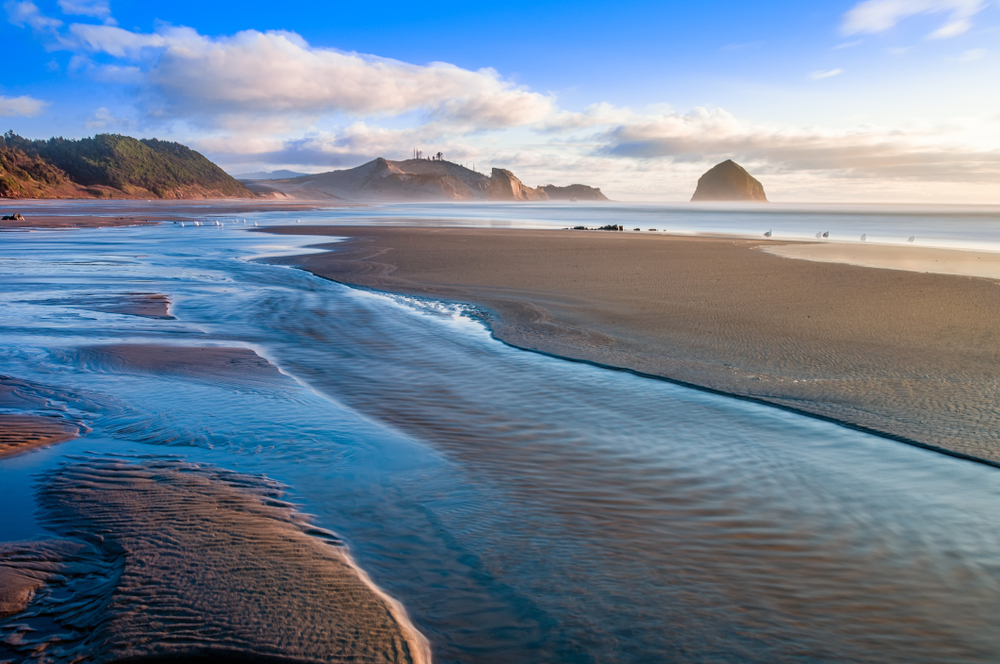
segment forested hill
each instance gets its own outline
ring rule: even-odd
[[[161,198],[165,199],[256,198],[253,193],[202,155],[179,143],[149,139],[140,139],[114,134],[104,134],[78,140],[59,138],[32,141],[7,131],[0,144],[0,197],[15,198]]]

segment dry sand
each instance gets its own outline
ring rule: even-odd
[[[796,259],[845,264],[865,267],[986,278],[1000,281],[1000,253],[911,246],[869,244],[861,243],[814,243],[810,242],[769,246],[764,251],[779,256]]]
[[[333,252],[282,260],[345,284],[465,302],[488,308],[494,335],[512,345],[655,375],[804,412],[935,449],[1000,465],[1000,283],[986,279],[867,268],[841,264],[785,259],[757,249],[781,244],[775,242],[586,231],[301,226],[271,230],[276,233],[353,237],[349,242],[330,246]]]

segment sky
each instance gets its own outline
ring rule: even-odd
[[[694,2],[514,0],[503,3],[443,2],[230,2],[78,0],[5,0],[0,30],[6,53],[0,81],[0,118],[9,130],[29,138],[80,137],[109,132],[179,141],[201,152],[232,174],[283,169],[312,173],[356,166],[377,157],[408,159],[415,148],[487,172],[493,167],[510,169],[528,185],[580,183],[598,186],[613,200],[667,202],[688,200],[701,173],[722,160],[732,158],[761,180],[771,200],[784,202],[1000,204],[1000,0],[849,0],[842,2]]]

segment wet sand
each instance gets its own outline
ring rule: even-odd
[[[31,303],[61,306],[70,306],[85,310],[136,316],[145,318],[169,320],[175,319],[169,312],[170,301],[168,296],[156,293],[138,293],[132,292],[106,295],[91,295],[68,298],[58,298],[43,300],[35,300]]]
[[[13,199],[4,202],[0,211],[0,217],[20,213],[25,220],[0,220],[0,230],[93,228],[131,226],[165,222],[191,221],[211,217],[233,217],[260,211],[285,211],[289,212],[311,210],[323,207],[360,207],[357,204],[313,203],[293,203],[285,201],[251,200],[209,201],[202,200],[182,201],[109,201],[77,199],[55,201],[51,200],[35,200]]]
[[[251,349],[234,347],[194,346],[174,346],[155,344],[113,344],[80,348],[78,352],[81,361],[102,370],[123,373],[150,373],[158,375],[178,375],[186,378],[230,382],[270,382],[285,379],[277,367]]]
[[[40,489],[41,516],[50,530],[67,539],[9,544],[0,547],[0,598],[9,597],[9,608],[25,611],[0,629],[0,655],[24,655],[43,650],[55,661],[158,661],[162,658],[228,658],[234,661],[428,663],[429,645],[410,623],[403,608],[375,587],[355,565],[335,535],[309,525],[308,520],[281,499],[280,486],[266,480],[169,459],[114,457],[75,458],[49,478]]]
[[[24,220],[0,220],[0,230],[47,229],[61,229],[111,227],[146,225],[163,219],[152,221],[145,218],[138,218],[133,216],[123,217],[108,217],[84,215],[53,216],[47,215],[24,215]]]
[[[497,338],[519,347],[641,372],[784,407],[945,452],[1000,465],[1000,382],[1000,284],[993,280],[781,258],[759,249],[783,244],[776,242],[604,232],[530,230],[298,226],[269,230],[274,233],[350,237],[348,242],[330,246],[333,252],[280,260],[345,284],[469,303],[486,309],[485,317]]]
[[[80,435],[81,427],[71,422],[57,418],[25,414],[0,413],[0,459],[32,449],[68,441]]]

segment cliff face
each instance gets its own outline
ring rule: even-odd
[[[609,199],[601,192],[600,188],[591,187],[579,184],[572,184],[568,186],[561,187],[553,185],[547,185],[539,188],[548,196],[549,200],[588,201],[605,201]]]
[[[535,188],[527,187],[509,170],[493,168],[489,177],[455,163],[439,159],[414,159],[395,161],[379,158],[355,168],[286,179],[260,180],[245,183],[250,190],[264,196],[303,200],[340,200],[356,202],[506,201],[583,200],[607,200],[600,190],[582,185],[563,187],[548,186]]]
[[[106,134],[79,140],[56,138],[45,140],[27,140],[8,131],[0,142],[3,158],[0,194],[6,197],[68,198],[149,198],[190,199],[215,198],[252,198],[256,196],[202,155],[178,143]]]
[[[505,169],[493,168],[489,180],[488,199],[494,201],[524,201],[547,200],[548,196],[540,190],[528,188],[511,172]]]
[[[712,168],[700,177],[696,189],[691,201],[744,201],[767,202],[766,196],[762,184],[740,166],[731,160],[726,160]]]

